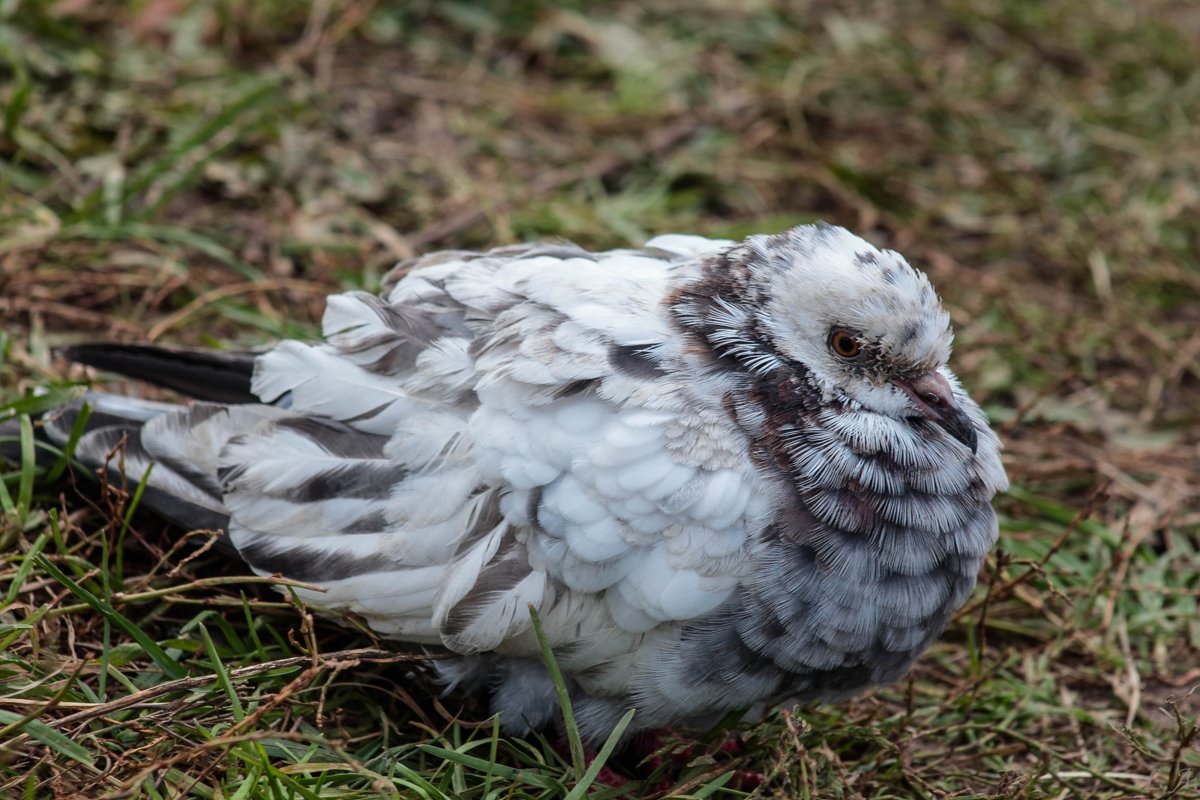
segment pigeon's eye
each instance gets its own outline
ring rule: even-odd
[[[829,347],[838,356],[845,359],[855,359],[862,355],[863,350],[860,340],[853,334],[843,329],[835,329],[830,332],[829,341]]]

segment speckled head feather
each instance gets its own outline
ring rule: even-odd
[[[902,413],[907,401],[888,381],[895,376],[913,376],[946,368],[952,341],[948,316],[926,276],[910,266],[898,252],[879,249],[844,229],[824,224],[799,226],[776,236],[753,236],[712,262],[701,306],[710,306],[712,298],[719,298],[717,307],[700,316],[709,324],[713,342],[725,352],[744,356],[748,367],[761,371],[785,363],[801,364],[826,395],[844,397],[884,413]],[[831,331],[843,330],[860,340],[864,352],[852,362],[840,358],[828,348]]]

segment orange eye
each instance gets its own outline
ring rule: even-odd
[[[854,359],[861,355],[862,349],[860,340],[848,331],[840,329],[836,329],[831,332],[829,339],[829,346],[836,355],[846,359]]]

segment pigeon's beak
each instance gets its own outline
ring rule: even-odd
[[[946,432],[965,445],[975,454],[977,447],[977,433],[971,420],[955,402],[952,389],[947,378],[936,372],[929,372],[917,378],[909,380],[897,379],[893,381],[895,385],[906,393],[923,416],[943,428]]]

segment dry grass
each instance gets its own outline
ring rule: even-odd
[[[405,655],[319,620],[229,563],[179,545],[180,533],[130,509],[131,498],[35,471],[30,460],[6,472],[0,564],[0,795],[36,797],[508,797],[615,796],[1200,798],[1200,612],[1200,126],[1200,12],[1192,2],[823,2],[685,3],[675,0],[557,8],[535,0],[392,4],[358,1],[145,0],[132,4],[66,0],[0,4],[0,399],[4,415],[34,413],[73,391],[79,375],[49,356],[52,346],[94,337],[247,347],[285,336],[313,337],[325,292],[374,284],[389,264],[418,250],[552,237],[615,247],[672,229],[735,237],[823,217],[904,252],[932,274],[959,328],[955,365],[1003,433],[1014,490],[1000,501],[1003,539],[975,599],[905,683],[840,706],[785,711],[738,735],[740,752],[704,747],[625,770],[646,780],[605,793],[545,743],[503,740],[469,697],[440,700]]]

